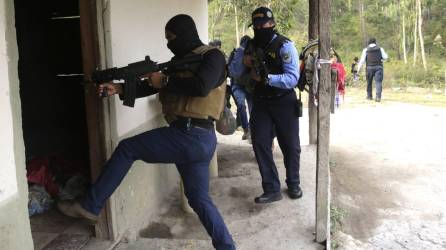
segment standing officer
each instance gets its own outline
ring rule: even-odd
[[[382,89],[383,73],[384,75],[383,66],[383,61],[387,60],[388,56],[382,47],[377,46],[375,38],[370,38],[367,47],[363,49],[363,50],[358,66],[358,72],[360,72],[361,67],[366,61],[366,67],[367,89],[367,100],[373,100],[372,85],[373,79],[375,79],[376,91],[376,96],[375,101],[380,103],[381,99]]]
[[[62,202],[57,205],[61,212],[69,216],[95,221],[105,202],[119,185],[129,170],[133,162],[137,160],[142,160],[148,163],[175,163],[184,184],[184,191],[190,205],[197,214],[203,225],[212,239],[213,246],[220,250],[234,250],[235,246],[232,238],[218,210],[213,203],[209,195],[209,164],[216,147],[216,137],[214,127],[214,120],[218,119],[223,108],[224,102],[226,79],[224,54],[216,48],[204,45],[199,38],[195,23],[189,15],[180,14],[169,20],[165,28],[167,47],[172,51],[176,58],[181,58],[200,53],[204,58],[197,67],[167,76],[159,72],[148,74],[148,81],[139,85],[136,91],[137,97],[147,96],[158,92],[163,111],[170,127],[157,128],[121,141],[106,164],[102,173],[89,190],[82,203],[74,203]],[[100,85],[100,91],[107,91],[108,95],[121,94],[125,93],[127,85],[105,83]]]
[[[249,54],[245,55],[244,64],[251,68],[250,74],[255,83],[253,95],[253,107],[250,124],[253,147],[262,179],[263,194],[255,199],[255,203],[269,203],[282,199],[280,183],[277,169],[273,159],[272,144],[275,129],[279,145],[283,153],[286,170],[286,183],[288,187],[288,194],[290,198],[295,199],[302,197],[302,192],[300,187],[299,166],[301,147],[300,149],[298,110],[298,101],[294,90],[299,78],[298,53],[293,43],[287,38],[277,33],[273,14],[269,8],[259,7],[252,14],[252,23],[254,31],[254,37],[247,51],[261,51],[264,56]],[[263,57],[263,63],[269,73],[264,77],[257,75],[254,60]]]

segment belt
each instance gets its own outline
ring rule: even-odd
[[[270,95],[262,96],[257,96],[261,99],[277,99],[285,96],[293,92],[294,92],[294,90],[290,90],[290,91],[275,95],[268,96]]]
[[[208,119],[188,118],[186,117],[178,117],[176,120],[172,121],[169,125],[173,127],[187,129],[194,127],[205,129],[213,129],[214,127],[213,119],[210,118]]]

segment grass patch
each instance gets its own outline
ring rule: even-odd
[[[395,102],[417,104],[436,107],[446,107],[446,100],[445,89],[436,87],[431,88],[411,87],[396,87],[390,88],[391,87],[383,89],[381,104],[385,104],[391,102]],[[362,105],[377,105],[376,101],[366,100],[366,88],[364,83],[360,82],[354,86],[347,86],[344,99],[341,103],[340,108],[351,107],[356,107]],[[308,107],[308,93],[304,92],[302,95],[302,100],[304,107]],[[375,88],[372,92],[375,93]]]
[[[343,209],[336,206],[332,204],[330,208],[330,220],[331,224],[330,227],[330,231],[331,235],[333,235],[339,230],[341,230],[342,226],[341,222],[343,219],[347,214],[347,212]],[[336,240],[332,238],[331,243],[330,242],[331,249],[338,249],[339,245],[339,244]]]
[[[398,102],[405,103],[418,104],[437,107],[446,107],[446,95],[444,94],[444,90],[438,89],[433,89],[413,87],[407,87],[405,88],[398,87],[394,88],[389,88],[383,89],[382,99],[381,101],[382,103],[391,102]],[[365,86],[353,87],[347,87],[344,103],[340,107],[353,107],[358,105],[369,104],[376,104],[374,101],[366,100],[366,90]]]
[[[347,215],[347,212],[343,209],[336,206],[332,204],[330,208],[330,216],[331,224],[330,229],[332,234],[341,229],[342,225],[341,222],[343,218]]]

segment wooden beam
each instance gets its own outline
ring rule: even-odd
[[[321,243],[325,242],[328,246],[330,242],[330,181],[329,158],[330,117],[330,102],[331,98],[330,94],[331,76],[331,72],[329,60],[331,43],[330,38],[330,0],[319,0],[318,16],[319,24],[319,54],[321,62],[321,68],[319,72],[318,103],[317,128],[317,155],[316,192],[316,241]]]
[[[309,126],[309,144],[317,144],[317,108],[314,103],[315,103],[314,93],[313,92],[313,88],[310,87],[309,90],[308,106]],[[308,37],[309,42],[318,38],[318,22],[319,24],[318,15],[318,0],[309,0],[309,14]]]
[[[96,0],[79,0],[80,25],[81,33],[81,43],[83,63],[83,68],[85,88],[84,90],[85,96],[85,103],[88,133],[91,181],[95,181],[101,171],[106,159],[106,155],[103,130],[102,111],[101,101],[96,93],[96,87],[89,81],[92,71],[95,70],[99,63],[98,40],[97,33],[96,10]],[[99,220],[95,228],[97,238],[108,239],[112,238],[112,229],[109,225],[107,209],[104,209],[99,216]]]

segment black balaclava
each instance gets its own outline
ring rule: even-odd
[[[200,39],[197,31],[196,26],[193,20],[190,16],[183,14],[179,14],[170,19],[166,24],[165,29],[176,35],[175,39],[168,41],[167,46],[172,52],[176,57],[182,57],[189,53],[194,49],[203,44]]]
[[[263,48],[267,46],[272,39],[273,37],[276,33],[275,27],[272,27],[268,28],[254,29],[254,41],[257,46]]]
[[[250,24],[254,26],[253,32],[254,30],[254,44],[258,47],[259,47],[263,48],[267,46],[272,39],[273,37],[276,33],[275,27],[255,29],[256,26],[261,26],[268,22],[274,22],[274,16],[270,8],[264,7],[259,7],[253,11],[251,15],[252,19],[252,24]]]

